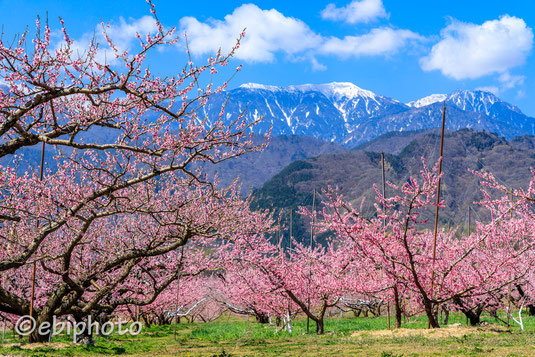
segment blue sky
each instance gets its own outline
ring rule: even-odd
[[[231,87],[250,82],[277,85],[347,81],[369,90],[406,102],[434,93],[448,93],[458,89],[484,88],[493,91],[505,100],[519,106],[527,115],[535,116],[535,60],[533,56],[533,28],[535,24],[535,0],[500,1],[492,0],[407,1],[393,0],[320,1],[200,1],[155,1],[159,18],[165,26],[188,32],[192,53],[201,61],[220,46],[228,47],[243,27],[247,27],[247,36],[234,61],[245,68],[233,81]],[[36,15],[48,16],[52,26],[57,28],[58,16],[63,17],[72,37],[81,43],[90,36],[101,21],[110,22],[119,41],[126,47],[133,45],[132,30],[143,32],[152,29],[147,5],[144,0],[72,1],[2,1],[0,11],[6,37],[33,26]],[[184,59],[182,47],[159,54],[153,61],[153,69],[168,75],[182,66]]]

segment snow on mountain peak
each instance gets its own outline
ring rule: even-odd
[[[408,106],[418,108],[433,104],[438,102],[442,102],[448,98],[449,97],[445,94],[432,94],[432,95],[407,103]]]
[[[264,120],[257,126],[255,132],[262,134],[271,129],[273,135],[306,135],[349,145],[354,145],[374,138],[382,134],[393,131],[421,130],[440,126],[442,115],[442,102],[446,101],[448,107],[447,128],[454,130],[465,128],[491,131],[508,138],[520,135],[535,135],[535,119],[522,114],[519,109],[488,92],[477,90],[458,91],[448,94],[434,94],[411,102],[406,105],[393,99],[368,91],[346,81],[321,84],[307,84],[287,86],[277,86],[252,83],[243,84],[238,88],[218,95],[204,107],[207,117],[217,117],[221,110],[220,101],[230,97],[225,120],[241,116],[245,107],[248,120],[256,120],[263,116]]]
[[[358,97],[365,97],[374,99],[378,96],[371,91],[363,89],[350,82],[331,82],[333,83],[319,84],[312,84],[292,85],[287,87],[283,87],[253,83],[248,83],[240,85],[240,88],[265,90],[272,91],[293,91],[304,92],[315,91],[320,92],[329,98],[339,100],[345,97],[347,99],[352,99]]]
[[[290,89],[298,90],[302,92],[309,91],[316,91],[320,92],[329,98],[333,98],[337,100],[343,98],[352,99],[358,97],[364,97],[375,98],[376,94],[370,91],[361,88],[352,83],[348,82],[334,82],[330,83],[313,85],[315,84],[306,84],[287,87]]]
[[[448,100],[458,103],[468,103],[472,105],[476,102],[484,102],[492,104],[502,101],[492,93],[487,91],[475,90],[477,91],[464,90],[460,90],[452,93],[448,98]]]
[[[472,91],[468,90],[460,90],[451,94],[448,98],[448,103],[451,103],[463,110],[475,111],[493,117],[500,115],[496,111],[501,109],[496,109],[494,105],[498,103],[498,106],[507,108],[507,110],[522,114],[521,110],[517,107],[503,101],[491,92],[479,90]]]
[[[272,91],[279,91],[283,88],[277,86],[260,84],[256,83],[246,83],[239,86],[240,88],[251,89],[258,89]]]

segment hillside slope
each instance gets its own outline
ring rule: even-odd
[[[530,147],[535,141],[534,137],[525,137],[508,141],[494,134],[482,131],[464,129],[446,134],[443,165],[442,196],[447,207],[441,209],[440,218],[441,224],[464,225],[467,218],[467,210],[470,205],[475,213],[473,217],[485,220],[487,213],[474,203],[482,198],[478,179],[469,170],[485,169],[493,173],[504,184],[515,187],[526,186],[531,176],[530,167],[535,167],[535,151]],[[255,192],[254,206],[260,208],[272,208],[286,212],[301,205],[311,206],[313,189],[321,190],[329,186],[337,187],[344,197],[358,206],[364,198],[363,213],[370,216],[374,214],[375,193],[372,185],[381,183],[381,165],[379,153],[362,150],[353,150],[344,152],[328,154],[292,163]],[[416,132],[416,137],[396,155],[385,154],[387,180],[400,185],[411,175],[418,174],[422,167],[421,156],[425,157],[428,165],[434,164],[438,158],[440,138],[436,133],[427,133],[420,135]],[[299,217],[294,225],[295,236],[308,236],[305,232],[309,227]],[[386,148],[391,147],[391,136],[373,142],[373,148],[381,152],[381,141]],[[387,187],[387,195],[393,192]]]

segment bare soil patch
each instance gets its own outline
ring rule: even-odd
[[[498,334],[508,332],[511,330],[503,326],[495,325],[491,325],[476,327],[471,327],[451,325],[450,326],[436,329],[410,329],[404,328],[388,330],[362,331],[356,331],[350,336],[355,337],[375,337],[379,338],[390,337],[401,337],[420,336],[428,338],[436,338],[438,339],[448,337],[461,337],[470,334],[478,334],[483,333]]]

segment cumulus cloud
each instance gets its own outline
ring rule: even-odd
[[[521,18],[505,15],[496,20],[488,21],[480,25],[454,21],[441,31],[441,40],[433,46],[428,56],[422,58],[420,62],[422,68],[426,71],[439,70],[446,76],[456,79],[472,79],[495,73],[500,74],[505,73],[510,69],[524,63],[533,46],[533,32]]]
[[[372,29],[369,33],[358,36],[348,36],[341,38],[331,37],[324,42],[319,51],[324,54],[332,54],[344,57],[377,56],[393,54],[398,51],[412,41],[423,41],[423,37],[409,30],[397,29],[386,27]]]
[[[352,24],[359,23],[366,23],[382,18],[389,17],[385,10],[382,0],[355,0],[344,7],[338,8],[335,4],[331,3],[320,13],[323,19],[342,21]]]
[[[285,16],[275,9],[263,10],[253,4],[246,4],[237,8],[230,14],[225,16],[224,20],[213,20],[203,23],[192,17],[185,17],[180,20],[180,28],[188,34],[189,47],[191,52],[198,55],[215,53],[219,48],[228,51],[235,43],[236,38],[246,27],[246,36],[242,42],[240,48],[236,53],[236,58],[254,62],[272,62],[275,57],[275,53],[280,52],[291,55],[315,48],[321,43],[322,38],[311,30],[308,25],[301,20]]]
[[[132,19],[125,20],[122,16],[117,24],[111,24],[106,28],[106,32],[113,42],[117,49],[121,52],[133,48],[138,42],[136,35],[138,32],[143,38],[148,34],[155,34],[158,30],[156,23],[153,17],[149,16],[144,16],[138,19]],[[71,47],[74,56],[81,56],[85,55],[89,46],[92,41],[96,41],[99,45],[99,50],[95,59],[101,63],[113,64],[117,63],[113,52],[109,46],[102,32],[102,26],[98,25],[93,32],[84,33],[80,38],[75,39]],[[57,47],[64,46],[65,42],[60,42]]]
[[[306,58],[311,59],[312,70],[326,70],[325,66],[317,61],[314,57],[319,54],[335,55],[343,58],[367,56],[381,56],[393,54],[412,41],[424,39],[413,31],[384,27],[373,29],[367,34],[356,36],[347,36],[343,38],[331,37],[325,37],[311,30],[309,26],[299,19],[288,17],[274,9],[264,10],[253,4],[246,4],[237,8],[230,14],[225,16],[223,20],[212,20],[201,22],[193,17],[185,17],[180,20],[180,28],[187,33],[190,51],[195,55],[203,55],[215,53],[219,48],[227,51],[234,45],[237,35],[246,27],[246,35],[235,57],[239,59],[251,62],[271,62],[275,60],[277,52],[289,55],[293,59]],[[368,0],[354,2],[342,9],[347,9],[356,4],[362,9],[361,17],[364,13],[370,20],[372,15],[371,7],[372,2]],[[383,12],[374,11],[375,17],[384,12],[381,1],[378,1]],[[350,21],[355,21],[352,16]]]

